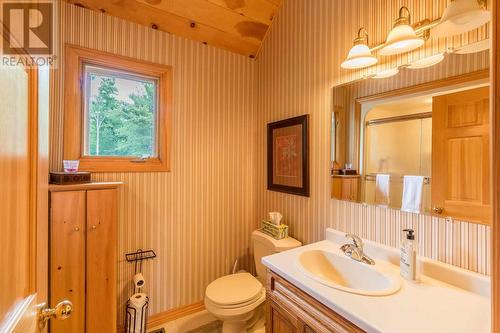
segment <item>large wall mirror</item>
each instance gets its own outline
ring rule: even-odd
[[[489,153],[490,146],[488,51],[464,55],[448,55],[442,63],[432,67],[416,70],[403,68],[397,75],[381,79],[369,78],[333,88],[333,108],[331,116],[331,192],[333,198],[393,208],[415,213],[435,215],[484,224],[490,224]]]

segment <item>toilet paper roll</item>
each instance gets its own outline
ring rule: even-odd
[[[133,295],[132,295],[129,300],[132,307],[136,309],[141,310],[147,301],[147,295],[144,293],[137,293]]]
[[[146,317],[144,312],[146,303],[148,303],[148,296],[144,293],[136,293],[129,298],[129,303],[127,307],[127,310],[130,317],[128,320],[127,332],[136,333],[146,333],[146,324],[145,319]],[[131,312],[130,308],[134,309]]]
[[[142,273],[139,273],[135,275],[133,279],[135,287],[139,289],[143,288],[145,284],[145,281],[143,276]]]

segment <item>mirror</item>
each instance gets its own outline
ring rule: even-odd
[[[466,55],[448,55],[442,63],[432,67],[416,70],[405,68],[396,76],[383,79],[370,78],[333,88],[333,109],[331,113],[331,193],[333,198],[392,208],[415,213],[429,214],[485,224],[490,222],[489,177],[489,138],[490,134],[489,117],[489,78],[487,68],[482,68],[488,61],[488,51]]]

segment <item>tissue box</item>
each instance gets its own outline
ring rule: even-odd
[[[275,224],[268,220],[262,220],[261,223],[261,231],[277,240],[280,240],[288,237],[288,226],[283,224],[279,225],[280,226],[276,225]]]

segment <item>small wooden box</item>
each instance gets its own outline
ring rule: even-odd
[[[70,184],[74,184],[91,183],[91,172],[76,172],[72,173],[64,172],[50,172],[50,183],[53,184],[63,185]]]
[[[339,171],[339,175],[357,175],[357,170],[353,169],[340,169]]]

